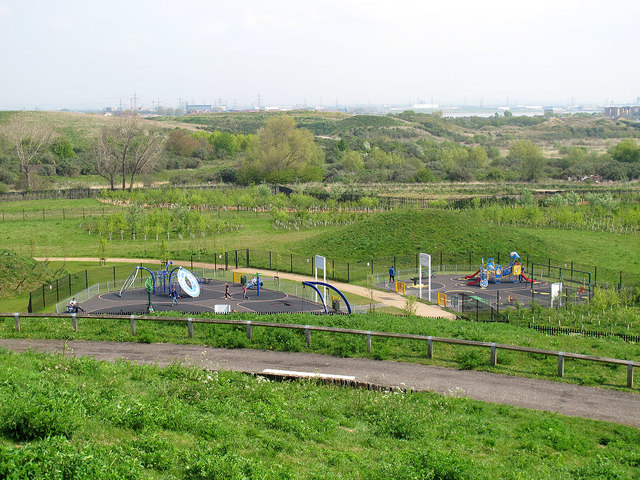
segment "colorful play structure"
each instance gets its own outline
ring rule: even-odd
[[[180,289],[183,293],[191,297],[199,297],[201,290],[202,279],[195,274],[180,266],[169,269],[174,263],[170,260],[161,271],[152,271],[146,267],[138,266],[135,269],[124,282],[119,293],[120,298],[128,290],[132,288],[139,274],[146,271],[149,275],[145,283],[149,293],[169,295],[173,286]]]
[[[482,266],[478,271],[471,275],[464,276],[469,281],[466,285],[478,285],[482,288],[486,288],[489,283],[498,284],[504,281],[510,280],[514,283],[520,283],[522,280],[533,283],[533,280],[524,275],[520,257],[517,252],[514,251],[509,254],[511,262],[506,266],[497,265],[493,258],[489,258],[485,266],[483,257],[482,262]]]

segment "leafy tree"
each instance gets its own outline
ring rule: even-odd
[[[340,163],[345,171],[351,172],[361,170],[364,168],[364,162],[361,153],[356,151],[348,150],[341,155],[340,159]]]
[[[179,156],[188,157],[192,156],[196,150],[200,147],[199,141],[184,130],[180,129],[172,130],[168,135],[166,145],[167,150]]]
[[[611,149],[611,154],[614,160],[625,163],[632,163],[640,161],[640,148],[635,140],[631,139],[625,139],[620,142]]]
[[[73,147],[71,143],[68,139],[64,138],[60,138],[52,143],[50,147],[50,151],[60,160],[72,159],[76,157]]]
[[[544,172],[544,168],[546,164],[546,160],[540,147],[527,140],[520,140],[512,143],[509,149],[508,159],[519,169],[523,180],[535,182],[541,178]]]
[[[313,134],[309,130],[296,128],[293,118],[286,116],[272,118],[267,121],[266,125],[258,130],[257,136],[252,139],[241,171],[240,179],[245,183],[265,181],[271,183],[290,183],[294,181],[322,181],[324,161],[324,153],[314,142]]]

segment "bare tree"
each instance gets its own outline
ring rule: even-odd
[[[117,156],[113,150],[113,145],[110,143],[107,129],[103,129],[94,141],[92,147],[92,156],[96,173],[109,181],[111,190],[115,190],[115,181],[120,169]]]
[[[26,188],[31,189],[32,173],[37,169],[39,157],[43,154],[50,143],[53,133],[49,126],[38,120],[30,120],[19,114],[13,116],[9,124],[3,130],[6,137],[15,149],[20,165],[20,173],[24,175]]]
[[[154,169],[157,160],[161,154],[165,143],[165,137],[159,130],[144,130],[134,138],[129,153],[128,170],[130,175],[129,192],[133,189],[135,175]]]
[[[97,173],[110,181],[112,190],[115,186],[115,179],[117,175],[121,175],[122,181],[122,189],[126,190],[126,176],[130,176],[129,191],[133,188],[135,176],[154,167],[164,145],[164,137],[158,130],[145,128],[141,120],[138,116],[131,115],[118,118],[113,125],[104,129],[94,143],[94,163]]]

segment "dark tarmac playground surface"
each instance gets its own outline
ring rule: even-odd
[[[533,284],[523,281],[516,283],[508,279],[500,283],[489,283],[487,287],[483,289],[478,285],[467,285],[471,280],[465,278],[466,273],[456,273],[443,275],[432,275],[431,279],[432,301],[437,302],[437,293],[444,293],[448,295],[463,294],[471,296],[476,296],[483,299],[491,306],[495,308],[498,302],[498,293],[501,306],[515,305],[516,301],[521,305],[528,305],[533,298],[538,303],[544,305],[549,303],[550,291],[551,287],[549,282],[543,281],[537,281]],[[412,278],[403,278],[398,280],[406,283],[406,294],[418,296],[419,284],[414,285]],[[422,295],[425,300],[428,295],[428,278],[422,278]],[[380,284],[383,289],[384,284]]]
[[[151,301],[155,311],[170,311],[195,314],[215,311],[215,305],[230,305],[231,311],[244,312],[273,313],[324,312],[322,305],[282,292],[261,288],[259,297],[255,288],[248,290],[248,299],[242,299],[242,289],[239,284],[229,283],[231,298],[224,299],[225,282],[212,280],[205,284],[201,285],[201,294],[195,298],[186,296],[178,299],[178,303],[172,307],[168,293],[160,293],[156,295],[151,294]],[[144,288],[137,288],[126,291],[121,298],[117,292],[104,293],[91,298],[81,304],[86,313],[127,314],[142,314],[147,312],[148,295]]]

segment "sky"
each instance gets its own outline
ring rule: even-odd
[[[640,3],[636,0],[484,0],[415,1],[411,0],[224,0],[0,0],[0,109],[81,109],[129,106],[135,93],[137,105],[177,107],[179,101],[234,106],[269,105],[362,105],[432,103],[443,105],[545,105],[635,103],[640,94],[640,65],[636,54],[640,40]]]

